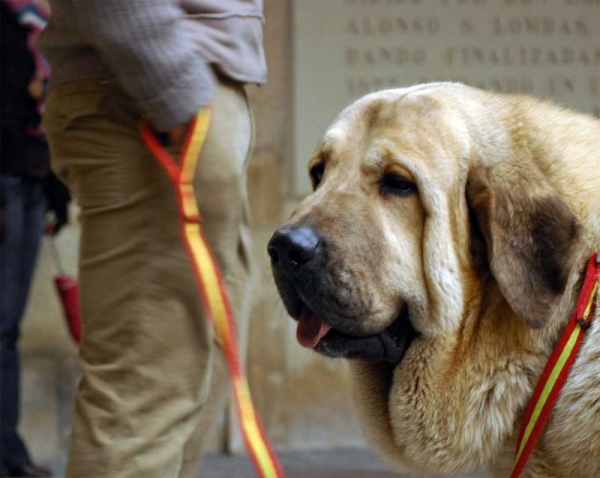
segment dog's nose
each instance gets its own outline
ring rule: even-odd
[[[315,258],[319,250],[320,241],[320,237],[316,230],[309,226],[283,226],[276,231],[269,242],[268,247],[268,252],[273,265],[299,267],[309,262]]]

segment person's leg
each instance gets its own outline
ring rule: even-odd
[[[15,299],[16,315],[20,321],[25,312],[41,239],[43,234],[44,219],[47,207],[43,182],[35,179],[24,179],[23,184],[25,191],[25,197],[22,242],[21,247],[23,252],[20,258],[17,287]]]
[[[5,175],[1,175],[0,179],[5,197],[7,222],[5,234],[0,243],[0,467],[9,470],[23,468],[31,465],[31,460],[24,444],[17,432],[20,398],[20,366],[17,345],[21,320],[24,313],[38,250],[45,210],[45,202],[41,182]]]
[[[23,230],[25,203],[23,179],[3,174],[0,178],[6,203],[6,227],[4,236],[0,244],[0,392],[0,453],[2,460],[2,468],[7,469],[24,462],[28,463],[30,459],[23,443],[17,433],[19,406],[19,357],[17,347],[19,330],[15,299],[18,287],[17,277],[20,266],[20,258],[23,254]]]
[[[80,348],[84,376],[78,393],[67,476],[95,478],[155,477],[166,478],[180,476],[183,465],[184,445],[192,436],[209,389],[214,350],[212,329],[206,318],[186,249],[181,236],[176,196],[167,176],[142,143],[139,133],[139,115],[131,103],[115,86],[107,87],[88,82],[56,88],[48,98],[46,124],[49,131],[54,170],[71,186],[81,207],[80,295],[83,323],[83,338]],[[216,217],[232,216],[230,201],[236,201],[240,177],[230,173],[224,163],[214,179],[225,198]],[[205,225],[212,220],[206,215]]]

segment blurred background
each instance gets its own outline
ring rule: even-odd
[[[382,88],[433,80],[453,80],[500,91],[535,94],[600,116],[600,0],[265,0],[265,45],[269,70],[268,85],[248,89],[256,123],[256,145],[248,170],[248,188],[252,209],[255,294],[251,324],[245,342],[250,385],[268,435],[278,450],[321,450],[365,446],[351,404],[345,363],[318,357],[295,344],[295,326],[285,313],[269,271],[266,243],[276,227],[288,216],[309,189],[306,162],[322,131],[341,109],[362,94]],[[53,283],[55,271],[46,242],[42,246],[21,340],[23,379],[22,433],[38,461],[61,468],[66,458],[72,403],[79,375],[77,351],[65,327]],[[242,437],[227,413],[213,439],[212,452],[240,453],[243,448]],[[79,230],[76,220],[62,230],[57,242],[66,271],[75,273]],[[77,205],[73,205],[72,219],[77,217]]]

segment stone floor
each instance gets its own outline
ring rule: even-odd
[[[432,478],[432,475],[405,474],[392,472],[369,451],[361,449],[340,449],[325,451],[284,452],[279,455],[287,477],[288,478],[408,478]],[[251,465],[247,458],[225,456],[220,455],[206,458],[200,469],[198,478],[252,478],[256,476]],[[454,476],[457,478],[477,478],[483,476],[476,474]]]
[[[306,451],[284,452],[279,454],[287,478],[434,478],[433,475],[429,475],[394,473],[377,459],[370,451],[362,449],[340,449],[325,451]],[[239,456],[216,455],[206,457],[201,464],[198,474],[198,478],[257,478],[254,469],[248,458]],[[479,478],[483,475],[471,474],[469,475],[454,475],[455,478]],[[59,470],[55,465],[56,478],[64,478],[61,465]],[[435,477],[441,478],[441,474]]]

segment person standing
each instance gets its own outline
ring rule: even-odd
[[[51,0],[53,16],[40,41],[54,71],[44,120],[52,153],[52,167],[74,193],[81,208],[81,232],[79,274],[83,335],[80,348],[83,376],[77,395],[67,474],[69,478],[165,478],[194,476],[207,436],[227,398],[228,383],[225,360],[199,296],[194,272],[180,229],[177,198],[167,175],[146,147],[140,133],[140,123],[148,119],[156,135],[174,158],[179,156],[189,124],[201,108],[212,107],[212,120],[193,182],[205,234],[222,269],[239,328],[243,328],[248,319],[250,265],[245,170],[251,147],[253,128],[244,83],[265,83],[266,69],[262,41],[262,0]]]
[[[68,193],[55,177],[49,176],[49,161],[48,150],[40,124],[44,101],[43,94],[49,71],[47,65],[35,47],[35,40],[48,19],[48,12],[43,3],[23,0],[5,0],[0,3],[1,38],[0,45],[2,64],[0,75],[1,81],[0,170],[0,476],[39,477],[51,475],[49,470],[33,464],[26,446],[18,433],[20,373],[19,354],[17,345],[21,321],[24,314],[45,218],[48,207],[55,212],[54,234],[67,222]]]

